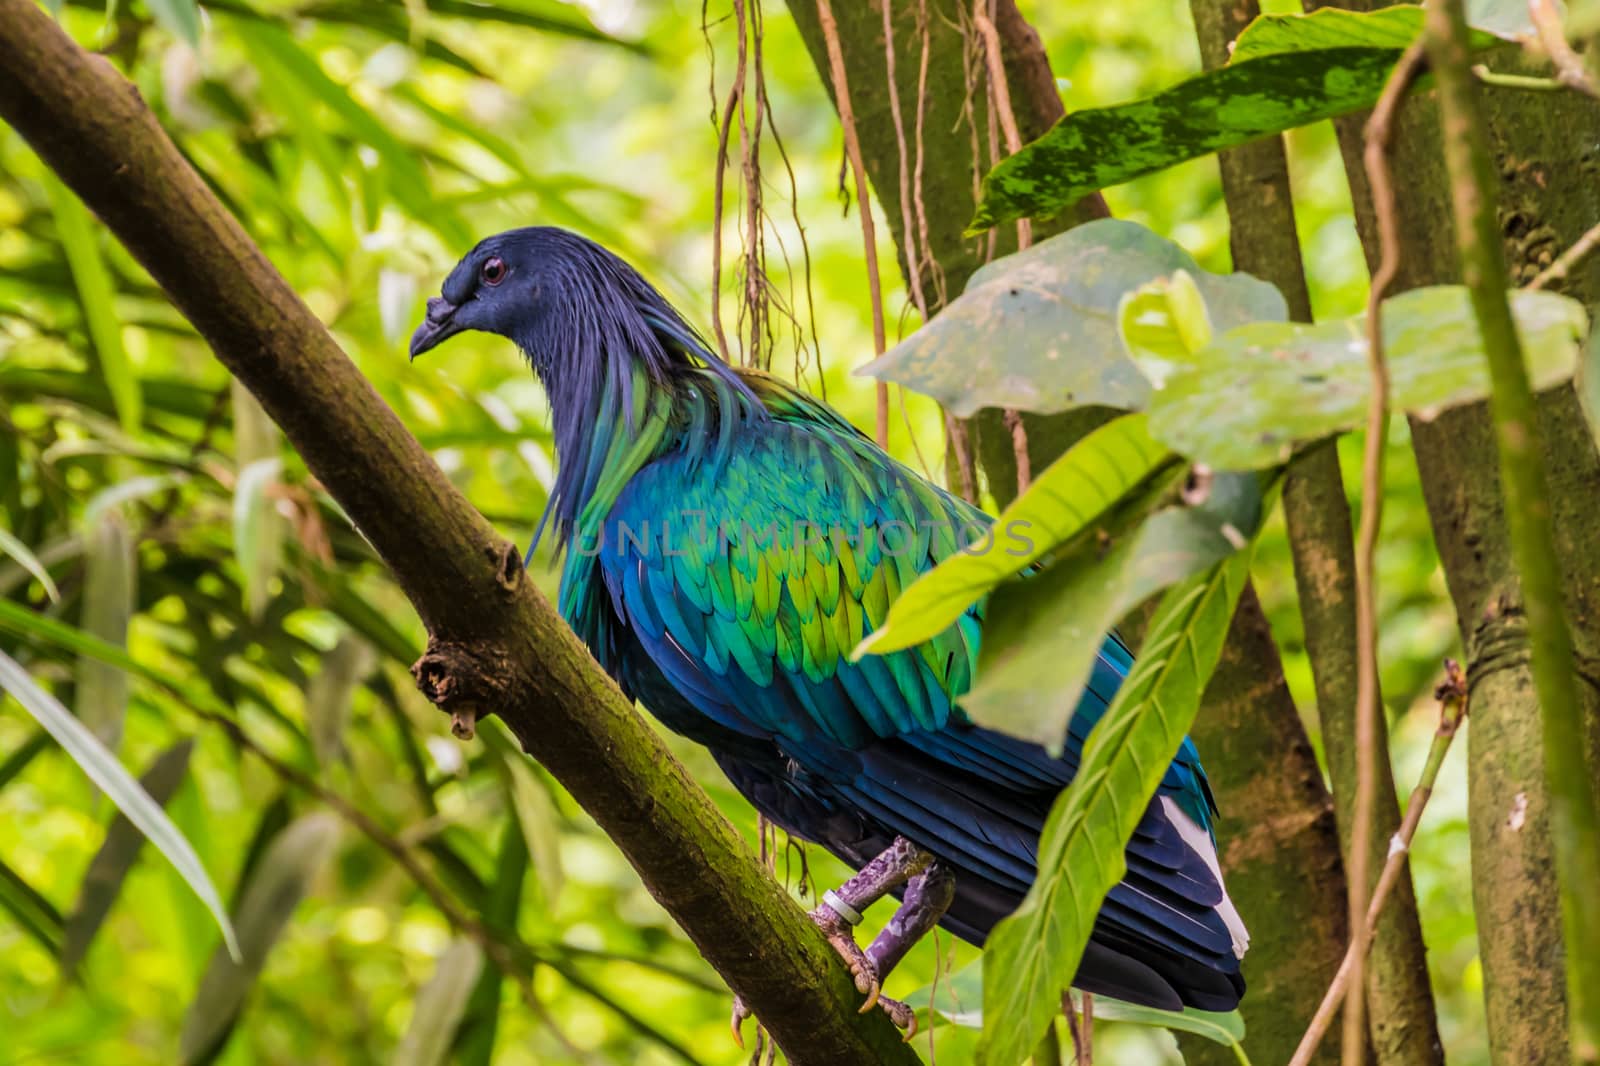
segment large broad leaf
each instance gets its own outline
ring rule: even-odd
[[[987,942],[984,958],[984,1015],[990,1019],[979,1046],[979,1060],[989,1066],[1014,1066],[1028,1055],[1060,1008],[1060,995],[1072,981],[1104,897],[1126,872],[1124,850],[1197,712],[1202,692],[1216,664],[1237,599],[1248,576],[1250,553],[1242,552],[1168,591],[1157,609],[1139,657],[1112,704],[1087,741],[1076,777],[1054,804],[1040,839],[1037,877],[1017,912],[997,924]]]
[[[483,965],[482,950],[471,940],[457,939],[440,957],[433,976],[416,996],[409,1025],[391,1060],[392,1066],[441,1066],[447,1059],[454,1037]]]
[[[984,407],[1005,407],[1047,413],[1092,404],[1137,410],[1148,398],[1149,384],[1122,352],[1118,339],[1118,307],[1125,293],[1182,269],[1194,278],[1218,331],[1258,320],[1284,320],[1287,316],[1282,296],[1271,286],[1245,274],[1216,275],[1202,270],[1180,246],[1135,223],[1104,219],[1078,227],[981,268],[971,278],[964,293],[925,326],[861,371],[933,397],[962,418]]]
[[[1240,1047],[1246,1035],[1245,1019],[1238,1010],[1225,1013],[1202,1011],[1190,1008],[1175,1012],[1140,1006],[1099,995],[1093,1002],[1093,1015],[1096,1020],[1114,1021],[1192,1033],[1228,1047]],[[983,1028],[983,966],[980,958],[958,971],[908,995],[905,1001],[933,1024],[944,1022],[965,1028]],[[1074,994],[1074,1008],[1081,1011],[1078,997]]]
[[[214,916],[222,932],[227,950],[237,957],[239,945],[218,894],[193,848],[154,800],[117,761],[93,733],[29,676],[15,660],[0,650],[0,687],[11,693],[141,832],[165,855]]]
[[[1093,431],[1047,469],[997,518],[990,535],[921,576],[894,601],[884,625],[865,639],[855,653],[882,654],[920,644],[952,626],[969,607],[1005,579],[1025,569],[1054,548],[1076,536],[1123,497],[1163,467],[1173,465],[1174,457],[1149,437],[1144,414],[1123,416]]]
[[[1060,751],[1070,717],[1080,701],[1105,633],[1139,603],[1242,549],[1256,532],[1266,511],[1261,482],[1255,474],[1217,476],[1204,501],[1195,506],[1168,506],[1114,537],[1108,546],[1091,541],[1052,565],[1043,575],[1003,584],[988,601],[980,661],[973,687],[961,700],[961,707],[974,722]]]
[[[1285,462],[1296,445],[1357,427],[1365,420],[1369,383],[1364,316],[1314,325],[1263,322],[1222,333],[1185,368],[1167,370],[1165,385],[1150,399],[1151,434],[1187,457],[1221,469],[1262,468]],[[1385,301],[1383,319],[1392,407],[1427,419],[1448,408],[1487,398],[1490,386],[1480,335],[1467,290],[1459,285],[1416,289]],[[1554,293],[1520,291],[1509,294],[1533,388],[1548,389],[1572,379],[1588,320],[1580,303]]]
[[[213,957],[187,1013],[179,1043],[179,1058],[185,1065],[209,1060],[228,1033],[267,957],[308,888],[334,850],[339,834],[338,820],[331,813],[321,812],[304,816],[278,834],[252,869],[250,879],[236,910],[242,956],[237,960],[219,950]]]
[[[145,837],[127,817],[119,813],[111,822],[101,845],[84,876],[75,908],[65,924],[59,963],[64,979],[73,979],[103,921],[120,894],[123,882],[137,859]],[[164,807],[183,780],[193,748],[193,741],[186,738],[160,754],[141,777],[140,782],[154,801]]]
[[[999,164],[987,175],[972,230],[980,230],[1020,218],[1053,216],[1087,194],[1221,150],[1374,105],[1400,53],[1421,32],[1420,8],[1362,13],[1322,12],[1309,16],[1271,16],[1245,29],[1229,65],[1193,77],[1153,96],[1117,106],[1074,111],[1041,137]],[[1496,38],[1479,33],[1473,43],[1479,46],[1496,43]]]

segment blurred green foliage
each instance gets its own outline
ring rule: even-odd
[[[465,1064],[744,1062],[727,1035],[728,994],[601,833],[537,766],[512,771],[494,743],[457,743],[405,673],[425,635],[361,538],[139,268],[95,223],[85,229],[16,134],[0,128],[0,525],[42,560],[62,592],[59,603],[21,566],[0,554],[0,596],[75,626],[104,631],[107,571],[124,582],[128,653],[171,689],[137,678],[127,688],[118,754],[137,773],[186,736],[196,740],[187,775],[167,806],[240,916],[264,858],[306,840],[303,897],[261,965],[219,1063],[385,1062],[436,1045],[425,1019],[458,1015],[454,1059]],[[714,132],[711,53],[724,80],[733,60],[724,7],[676,0],[500,0],[496,3],[231,0],[203,5],[198,53],[184,43],[168,2],[78,3],[60,15],[72,34],[129,73],[193,163],[462,489],[511,537],[526,544],[553,468],[541,393],[509,344],[481,336],[409,366],[402,342],[440,278],[473,239],[515,225],[550,222],[583,230],[633,260],[699,323],[709,327]],[[13,701],[0,714],[0,1062],[173,1063],[194,1002],[218,1003],[215,926],[175,873],[143,848],[72,982],[62,978],[55,950],[114,812]],[[793,165],[811,256],[815,318],[827,397],[863,426],[871,421],[871,385],[849,373],[873,354],[858,226],[839,207],[840,135],[832,109],[786,12],[766,11],[767,89]],[[1434,723],[1429,690],[1456,638],[1402,424],[1396,420],[1380,566],[1384,682],[1402,794],[1414,779]],[[1186,5],[1173,1],[1023,3],[1047,44],[1069,108],[1106,105],[1159,89],[1199,69]],[[1487,1062],[1470,896],[1462,760],[1449,763],[1412,854],[1451,1062]],[[1323,316],[1359,311],[1367,283],[1332,132],[1322,125],[1288,138],[1315,308]],[[460,997],[476,958],[414,880],[351,820],[303,822],[327,809],[195,710],[218,707],[252,742],[360,810],[388,842],[399,841],[462,909],[525,947],[538,1011],[492,969]],[[1201,159],[1108,192],[1112,210],[1181,242],[1207,270],[1227,269],[1227,227],[1214,160]],[[1314,705],[1281,520],[1272,521],[1253,568],[1303,710]],[[97,676],[60,645],[10,627],[0,643],[74,708]],[[937,466],[938,420],[931,403],[907,396],[891,421],[892,448],[909,462]],[[1177,1052],[1164,1033],[1098,1028],[1106,1062],[1172,1061]],[[674,749],[752,840],[755,819],[702,752],[673,738]],[[844,875],[826,856],[779,847],[777,873],[826,888]],[[936,945],[927,942],[898,970],[887,991],[902,996],[935,977]],[[798,267],[798,238],[767,160],[772,229]],[[106,565],[107,522],[131,534],[133,574]],[[946,1026],[933,1034],[940,1061],[966,1061],[972,1035]],[[797,310],[805,293],[772,255],[778,288]],[[729,180],[725,247],[736,249],[737,182]],[[903,291],[888,292],[891,322],[914,325]],[[936,944],[954,967],[974,956],[945,935]],[[97,722],[121,699],[99,679]],[[788,371],[793,342],[780,335],[773,368]],[[729,269],[721,298],[730,322],[738,283]],[[555,579],[541,558],[533,571],[548,591]]]

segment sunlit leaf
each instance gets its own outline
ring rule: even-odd
[[[1365,419],[1369,384],[1364,317],[1315,324],[1259,323],[1222,333],[1186,367],[1172,372],[1150,401],[1150,431],[1154,437],[1188,457],[1221,469],[1261,468],[1284,462],[1296,445],[1360,426]],[[1483,399],[1490,393],[1487,365],[1467,290],[1459,285],[1415,289],[1385,301],[1383,319],[1392,407],[1428,420],[1447,408]],[[1582,305],[1569,297],[1541,291],[1520,291],[1509,294],[1533,388],[1548,389],[1572,379],[1588,321]]]
[[[1169,590],[1156,610],[1139,658],[1085,745],[1076,777],[1054,803],[1039,843],[1036,879],[1018,910],[994,926],[985,948],[984,1015],[1006,1023],[986,1026],[979,1047],[979,1061],[990,1066],[1013,1066],[1026,1058],[1060,1008],[1060,996],[1072,981],[1104,896],[1126,873],[1124,849],[1196,714],[1204,687],[1217,661],[1237,599],[1248,576],[1250,553],[1242,552]]]
[[[1148,400],[1149,384],[1123,352],[1118,339],[1118,311],[1124,294],[1182,269],[1194,279],[1217,331],[1257,320],[1281,320],[1288,317],[1283,299],[1272,286],[1244,274],[1218,275],[1202,270],[1183,248],[1132,222],[1102,220],[1082,225],[987,265],[973,275],[964,292],[928,324],[860,371],[881,380],[894,382],[939,400],[953,413],[966,418],[984,407],[1005,407],[1047,413],[1091,404],[1137,410]]]
[[[208,907],[221,929],[227,950],[236,956],[240,948],[218,894],[193,848],[162,810],[98,739],[49,693],[39,686],[15,660],[0,650],[0,687],[10,693],[55,739],[85,773],[182,874],[187,884]]]
[[[119,896],[128,873],[132,869],[144,842],[144,836],[125,815],[119,813],[112,820],[101,845],[84,876],[75,908],[66,921],[60,955],[60,965],[64,979],[73,980],[105,918]],[[160,754],[141,777],[140,784],[158,805],[165,806],[184,778],[193,748],[193,741],[186,738]]]
[[[129,624],[137,603],[138,562],[136,548],[126,523],[114,509],[102,512],[89,532],[86,546],[81,625],[83,631],[115,646],[126,646]],[[128,675],[120,669],[91,656],[80,656],[77,667],[77,717],[113,752],[120,743],[128,699]]]
[[[26,545],[5,529],[0,526],[0,552],[11,558],[39,582],[47,597],[53,602],[60,602],[60,593],[48,570]]]
[[[1100,995],[1093,1000],[1093,1015],[1096,1021],[1122,1022],[1195,1034],[1227,1047],[1241,1046],[1247,1033],[1243,1015],[1237,1010],[1225,1013],[1202,1011],[1190,1008],[1175,1012],[1140,1006]],[[926,1019],[931,1014],[935,1023],[942,1021],[965,1028],[982,1029],[983,967],[980,959],[939,980],[936,985],[923,986],[906,997],[904,1001]],[[1080,995],[1074,991],[1074,1007],[1081,1011]]]
[[[433,976],[415,997],[411,1020],[403,1037],[390,1061],[395,1066],[440,1066],[446,1059],[459,1023],[483,965],[483,955],[478,946],[470,940],[458,939],[440,956]]]
[[[77,291],[79,305],[98,360],[100,372],[113,401],[119,422],[125,432],[135,432],[141,421],[141,394],[139,382],[124,345],[115,307],[116,290],[101,254],[89,212],[77,197],[51,173],[46,172],[44,182],[49,193],[59,235]]]
[[[1122,497],[1163,468],[1177,462],[1170,452],[1149,437],[1144,414],[1130,414],[1115,420],[1092,432],[1043,472],[997,519],[990,535],[923,574],[894,601],[883,626],[863,641],[855,654],[882,654],[923,643],[947,629],[973,604],[1002,581],[1026,568],[1051,550],[1080,533]]]
[[[961,708],[978,724],[1061,750],[1070,714],[1078,706],[1106,632],[1144,600],[1242,549],[1258,529],[1266,510],[1262,487],[1256,475],[1218,475],[1203,504],[1167,506],[1144,518],[1145,506],[1133,506],[1134,521],[1123,520],[1104,544],[1088,538],[1065,558],[1055,560],[1043,574],[1001,585],[988,601],[980,660],[972,689],[961,699]]]
[[[179,1045],[179,1058],[185,1065],[207,1060],[230,1031],[271,950],[315,878],[335,850],[340,827],[334,814],[320,812],[302,816],[277,835],[253,870],[236,910],[240,952],[237,959],[220,950],[214,955],[186,1015]]]

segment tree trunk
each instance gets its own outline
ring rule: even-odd
[[[1561,915],[1549,829],[1540,720],[1532,679],[1519,584],[1512,564],[1493,435],[1485,404],[1448,412],[1431,423],[1411,419],[1412,438],[1427,504],[1465,648],[1471,697],[1468,755],[1473,887],[1492,1061],[1497,1064],[1564,1063],[1569,1059]],[[1525,283],[1600,217],[1600,104],[1571,92],[1540,94],[1485,87],[1491,139],[1501,172],[1500,215],[1508,265],[1517,284]],[[1541,416],[1558,544],[1567,584],[1567,608],[1591,723],[1600,720],[1600,528],[1600,459],[1572,388],[1562,388],[1541,397]],[[1403,259],[1394,291],[1460,280],[1435,101],[1431,92],[1414,96],[1402,110],[1392,157],[1395,172],[1406,176],[1397,189]],[[1360,116],[1336,123],[1354,198],[1358,226],[1369,263],[1375,263],[1379,248],[1363,164]],[[1595,313],[1600,299],[1600,260],[1589,258],[1562,286]],[[1502,53],[1493,65],[1506,70],[1516,57]],[[1600,765],[1596,744],[1590,739],[1590,765]],[[1352,0],[1337,7],[1383,6]]]
[[[1313,671],[1319,720],[1333,791],[1341,854],[1350,854],[1357,775],[1355,737],[1358,648],[1355,603],[1355,556],[1351,516],[1334,443],[1330,442],[1302,454],[1290,467],[1283,491],[1283,504],[1308,652]],[[1443,1059],[1416,900],[1408,865],[1392,892],[1373,940],[1366,970],[1368,1028],[1372,1061],[1384,1066],[1442,1066]],[[1312,314],[1298,238],[1283,138],[1272,137],[1219,154],[1219,163],[1229,217],[1234,268],[1272,282],[1283,292],[1293,320],[1311,322]],[[1208,69],[1226,64],[1232,42],[1260,10],[1255,0],[1190,0],[1202,57]],[[1376,787],[1368,862],[1375,883],[1385,863],[1390,841],[1401,820],[1385,731],[1378,731],[1374,752]],[[1199,1062],[1211,1053],[1197,1047]],[[1332,1057],[1334,1044],[1330,1040],[1324,1053]]]
[[[1247,591],[1194,730],[1222,809],[1218,831],[1231,892],[1257,936],[1246,959],[1248,1050],[1257,1062],[1287,1062],[1347,946],[1344,883],[1332,805],[1283,676],[1277,648],[1253,594]],[[968,90],[962,68],[964,6],[947,0],[927,0],[930,52],[923,180],[931,249],[943,269],[947,295],[954,297],[985,258],[988,237],[961,237],[974,209],[973,133],[960,119]],[[898,148],[887,88],[881,8],[877,3],[833,4],[867,170],[906,267],[900,207]],[[1022,138],[1039,137],[1063,112],[1044,52],[1010,0],[998,0],[994,20],[1005,47],[1008,84]],[[1106,416],[1103,410],[1082,409],[1055,416],[1024,416],[1031,467],[1039,471]],[[1015,495],[1016,469],[1011,438],[994,410],[976,417],[975,454],[990,490],[1002,505]],[[919,44],[917,0],[892,0],[897,82],[908,139],[915,127]],[[826,85],[830,84],[825,46],[813,2],[794,0],[790,9]],[[1035,223],[1035,238],[1104,214],[1099,197],[1090,197],[1048,227]],[[977,145],[988,145],[982,80],[973,90]],[[994,230],[996,256],[1015,248],[1015,229]],[[1211,1052],[1185,1046],[1198,1062]]]

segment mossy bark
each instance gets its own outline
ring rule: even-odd
[[[620,847],[652,893],[684,928],[703,955],[750,1004],[794,1064],[917,1063],[917,1056],[881,1012],[856,1013],[860,1000],[844,964],[608,678],[526,576],[519,552],[468,504],[172,144],[135,89],[103,59],[81,50],[32,0],[0,0],[0,113],[150,271],[231,372],[251,390],[390,568],[430,631],[429,651],[414,669],[425,694],[462,717],[496,712]]]
[[[1246,591],[1194,730],[1223,811],[1218,834],[1226,842],[1223,859],[1231,892],[1256,935],[1245,963],[1250,1054],[1258,1062],[1286,1062],[1335,970],[1346,943],[1344,884],[1332,804],[1297,712],[1284,682],[1277,648],[1253,592]],[[971,132],[959,122],[966,94],[959,6],[947,0],[928,0],[931,52],[925,142],[924,198],[928,208],[931,245],[953,297],[985,257],[987,237],[962,238],[974,209]],[[898,151],[887,92],[880,7],[866,3],[835,7],[867,169],[899,248],[905,248],[899,205]],[[999,0],[996,13],[1018,125],[1024,139],[1034,139],[1063,113],[1043,51],[1010,0]],[[1032,470],[1039,471],[1106,416],[1103,410],[1081,409],[1061,415],[1024,417]],[[1016,471],[1011,438],[994,411],[977,417],[975,454],[990,491],[1002,505],[1015,495]],[[917,2],[894,0],[898,88],[909,132],[916,99]],[[826,54],[812,4],[797,0],[790,7],[826,86]],[[1093,197],[1048,227],[1035,224],[1035,238],[1103,214],[1103,205]],[[1004,227],[994,232],[995,255],[1015,248],[1015,230]],[[978,144],[987,145],[981,84],[977,95]],[[1191,1056],[1211,1053],[1185,1045]]]
[[[1411,420],[1412,439],[1434,533],[1465,649],[1472,700],[1468,748],[1473,890],[1492,1061],[1498,1065],[1569,1062],[1561,916],[1550,836],[1539,709],[1533,686],[1521,591],[1512,562],[1492,428],[1485,404],[1447,412],[1433,422]],[[1499,226],[1514,285],[1525,283],[1600,217],[1600,105],[1575,93],[1535,93],[1486,87],[1491,146],[1501,176]],[[1565,570],[1567,619],[1573,633],[1590,731],[1590,766],[1598,766],[1595,725],[1600,716],[1600,459],[1573,390],[1565,388],[1542,395],[1539,406],[1558,552]],[[1392,152],[1393,171],[1406,177],[1396,188],[1403,258],[1394,290],[1459,281],[1460,272],[1435,98],[1426,92],[1414,95],[1402,109]],[[1376,264],[1378,244],[1362,157],[1361,116],[1336,122],[1368,264]],[[1590,258],[1562,286],[1595,312],[1600,306],[1600,260]],[[1515,50],[1495,56],[1495,69],[1515,70]],[[1352,0],[1337,5],[1361,10],[1384,5]]]
[[[1334,443],[1330,442],[1305,452],[1291,465],[1284,485],[1283,503],[1307,648],[1313,671],[1319,720],[1333,794],[1341,854],[1350,854],[1358,766],[1355,746],[1357,642],[1355,602],[1355,555],[1351,515]],[[1443,1062],[1421,928],[1409,867],[1392,892],[1373,940],[1366,966],[1371,1060],[1384,1066],[1437,1066]],[[1275,136],[1219,154],[1219,166],[1229,214],[1233,267],[1272,282],[1284,294],[1292,320],[1312,321],[1283,139]],[[1260,10],[1254,0],[1190,0],[1202,57],[1208,69],[1226,64],[1232,42]],[[1369,860],[1374,884],[1386,860],[1390,840],[1401,821],[1385,733],[1379,731],[1372,755],[1377,771]],[[1201,1062],[1212,1052],[1196,1047]],[[1322,1054],[1333,1057],[1331,1041]]]

